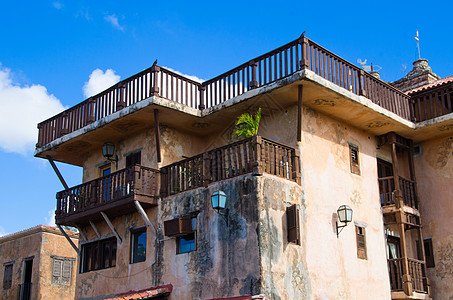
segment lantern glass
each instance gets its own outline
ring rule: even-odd
[[[114,153],[114,148],[115,148],[113,143],[105,143],[102,147],[102,152],[104,157],[108,159],[112,157]]]
[[[222,191],[215,191],[211,196],[212,207],[215,209],[224,209],[226,206],[226,194]]]
[[[347,223],[351,222],[352,220],[352,209],[347,205],[341,205],[337,211],[338,217],[340,221],[340,222]]]

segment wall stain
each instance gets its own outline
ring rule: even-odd
[[[447,277],[451,278],[452,276],[453,278],[453,248],[450,242],[448,244],[442,245],[436,254],[437,254],[436,266],[435,269],[436,275],[443,279]]]

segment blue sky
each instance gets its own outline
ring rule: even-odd
[[[204,79],[209,79],[255,57],[295,39],[305,30],[307,37],[351,62],[356,63],[359,58],[381,67],[381,78],[389,82],[404,77],[404,65],[411,71],[413,62],[417,57],[414,37],[417,29],[420,33],[421,56],[428,59],[433,71],[442,77],[453,74],[453,44],[450,21],[453,5],[449,0],[434,3],[411,1],[381,1],[372,3],[345,1],[232,1],[225,2],[152,1],[50,1],[0,1],[0,157],[0,189],[0,235],[10,233],[40,224],[49,224],[55,205],[55,195],[62,187],[47,161],[32,157],[36,138],[36,123],[80,102],[89,95],[151,66],[156,58],[159,64]],[[59,163],[59,168],[70,186],[81,183],[81,169]]]

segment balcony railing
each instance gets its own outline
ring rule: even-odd
[[[254,171],[260,173],[264,172],[271,174],[297,182],[300,178],[299,169],[299,155],[296,149],[259,137],[253,137],[236,142],[172,164],[161,168],[162,187],[161,194],[164,196],[174,194],[194,188],[204,186],[211,182],[219,181]]]
[[[57,224],[63,224],[69,220],[73,221],[106,209],[111,209],[119,205],[130,204],[131,201],[136,200],[150,204],[155,204],[156,198],[159,194],[159,171],[142,166],[136,165],[110,174],[57,193],[57,199],[56,220]]]
[[[404,178],[400,176],[399,179],[399,183],[402,194],[404,205],[417,209],[418,209],[418,204],[415,187],[415,182],[412,180]],[[384,206],[395,204],[395,199],[393,193],[395,190],[394,176],[390,176],[377,179],[379,180],[379,185],[381,205]]]
[[[434,88],[411,95],[412,104],[414,113],[414,117],[416,121],[422,121],[448,114],[453,112],[453,84],[449,84]]]
[[[194,81],[156,65],[120,82],[106,90],[55,116],[38,124],[39,132],[37,147],[43,146],[64,135],[77,130],[93,122],[101,119],[119,110],[155,95],[198,109],[203,109],[217,105],[242,94],[252,89],[264,86],[283,78],[303,69],[308,69],[327,80],[355,94],[365,96],[378,105],[404,118],[412,120],[414,115],[409,96],[396,89],[336,55],[305,37],[302,37],[285,45],[247,62],[210,80],[200,83]]]
[[[424,267],[424,262],[412,258],[408,258],[408,272],[411,277],[414,291],[424,293],[428,292],[427,287],[426,277],[423,273]],[[389,272],[391,287],[392,291],[403,291],[403,267],[402,269],[403,260],[401,257],[396,259],[388,259],[388,264]]]

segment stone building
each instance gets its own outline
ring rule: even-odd
[[[428,299],[446,299],[453,294],[447,283],[452,279],[450,214],[452,209],[448,198],[452,193],[453,143],[452,84],[449,80],[405,93],[348,62],[303,36],[296,40],[203,83],[196,82],[156,65],[127,79],[38,125],[39,135],[35,156],[71,164],[83,167],[83,184],[57,192],[56,224],[79,227],[80,238],[76,299],[147,299],[152,297],[164,299],[370,299]],[[255,114],[261,108],[262,114],[258,134],[247,139],[234,136],[237,118],[244,113]],[[54,167],[64,186],[64,179]]]
[[[53,227],[43,225],[39,225],[34,227],[8,235],[0,237],[0,263],[3,267],[3,284],[0,295],[0,299],[6,300],[51,299],[58,299],[65,300],[74,299],[76,278],[77,254],[60,231]],[[78,236],[77,232],[65,231],[74,244],[78,244]]]

